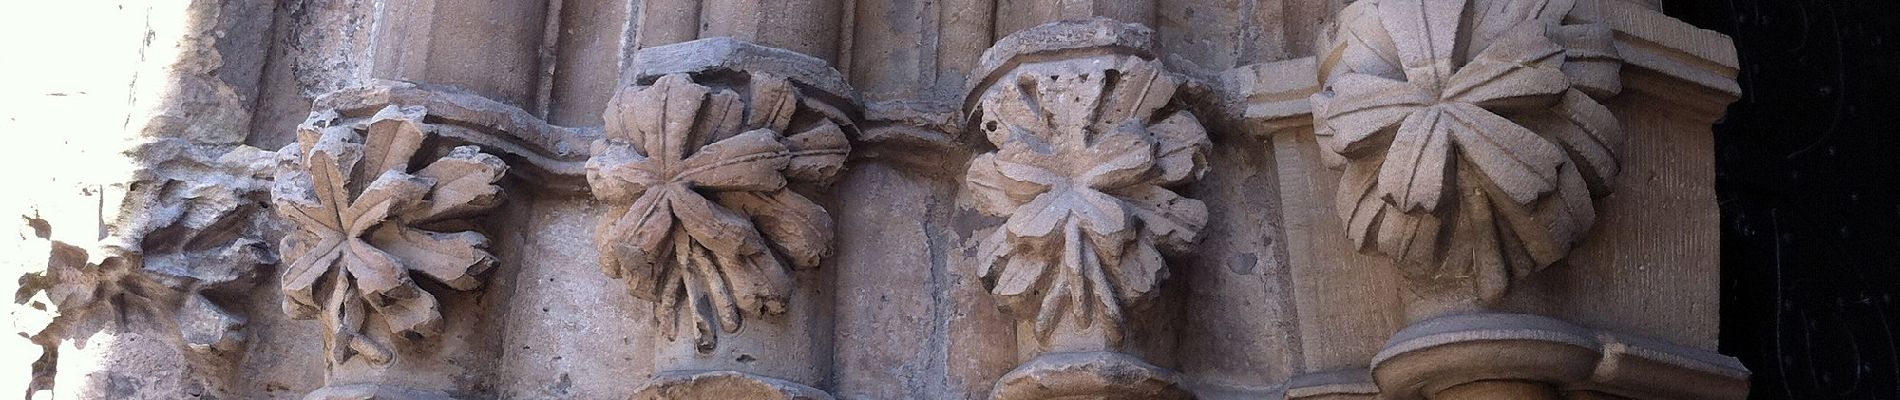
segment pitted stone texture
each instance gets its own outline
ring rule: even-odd
[[[669,74],[698,74],[721,70],[776,75],[819,90],[825,95],[845,100],[851,104],[859,104],[856,92],[841,74],[822,59],[787,50],[759,45],[731,38],[717,37],[643,49],[638,52],[628,67],[622,80],[623,85],[647,84]]]
[[[595,143],[595,155],[588,163],[589,181],[596,197],[609,205],[596,237],[602,269],[609,278],[624,279],[636,297],[656,303],[654,322],[669,341],[681,332],[690,332],[699,353],[711,353],[720,333],[738,333],[745,319],[784,313],[793,292],[791,268],[813,269],[831,252],[832,224],[830,213],[791,185],[825,185],[840,171],[851,146],[837,123],[824,118],[798,119],[798,93],[787,79],[760,74],[739,91],[700,85],[685,74],[672,74],[650,85],[624,88],[609,104],[607,136]]]
[[[328,387],[310,393],[302,399],[306,400],[456,400],[451,395],[437,391],[425,390],[370,384],[352,385]]]
[[[395,345],[442,335],[442,322],[436,298],[414,280],[425,277],[455,290],[472,290],[482,285],[482,275],[495,264],[495,257],[487,251],[488,236],[469,229],[454,229],[500,204],[503,198],[497,182],[507,170],[505,162],[470,145],[435,154],[421,153],[429,136],[423,124],[425,109],[389,107],[367,119],[342,119],[332,110],[321,110],[299,131],[299,141],[279,151],[284,160],[272,192],[278,214],[297,229],[282,241],[286,261],[282,271],[283,311],[296,319],[321,319],[326,330],[325,346],[331,365],[342,365],[359,355],[372,364],[389,364],[398,352]],[[382,329],[372,329],[366,318],[378,317]],[[418,159],[427,160],[419,167],[411,165]]]
[[[1151,365],[1130,355],[1111,352],[1083,352],[1079,353],[1052,353],[1043,355],[1019,367],[999,380],[991,394],[993,400],[1091,399],[1112,400],[1183,400],[1193,398],[1193,394],[1180,386],[1181,377],[1177,373]]]
[[[832,396],[821,390],[789,381],[732,371],[672,371],[659,373],[648,383],[635,391],[629,399],[634,400],[733,400],[737,399],[776,400],[833,400]]]
[[[1023,63],[1060,58],[1080,58],[1092,55],[1121,54],[1152,58],[1154,31],[1142,25],[1124,23],[1104,18],[1093,18],[1050,22],[1012,34],[999,40],[984,52],[980,62],[972,69],[969,81],[970,90],[964,100],[964,109],[972,109],[1001,75]]]

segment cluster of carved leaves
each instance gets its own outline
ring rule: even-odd
[[[733,88],[701,86],[685,73],[663,76],[651,85],[624,88],[611,100],[606,111],[604,137],[594,144],[593,156],[586,165],[592,193],[608,207],[595,236],[605,274],[627,281],[634,296],[655,303],[654,319],[663,335],[673,341],[682,321],[691,320],[697,348],[707,352],[716,346],[718,332],[737,333],[745,316],[783,313],[794,283],[788,267],[812,268],[828,255],[833,231],[828,211],[790,187],[789,183],[825,184],[837,176],[851,147],[843,130],[833,120],[802,113],[798,89],[786,79],[755,73]]]
[[[253,217],[264,207],[274,155],[249,146],[199,146],[177,139],[164,139],[142,144],[125,153],[139,163],[119,216],[111,220],[110,234],[95,251],[54,240],[49,242],[46,269],[21,276],[19,298],[43,297],[59,314],[46,329],[35,334],[48,341],[61,337],[84,337],[101,328],[132,328],[126,325],[149,324],[151,329],[179,332],[188,348],[199,351],[234,351],[242,342],[243,316],[210,299],[207,294],[234,294],[250,288],[260,265],[276,263],[276,255],[262,242],[267,221]]]
[[[1621,90],[1611,30],[1602,24],[1578,23],[1571,14],[1574,0],[1365,0],[1343,9],[1331,43],[1326,90],[1313,97],[1318,136],[1330,163],[1344,169],[1336,204],[1351,239],[1360,250],[1395,257],[1414,280],[1462,298],[1488,302],[1505,294],[1511,281],[1561,260],[1594,223],[1594,197],[1605,195],[1618,169],[1617,149],[1624,137],[1619,123],[1600,101]]]
[[[999,150],[976,157],[967,172],[968,185],[981,211],[1007,220],[979,243],[976,267],[991,291],[1011,313],[1033,320],[1038,335],[1045,340],[1064,321],[1080,330],[1101,322],[1111,338],[1118,336],[1131,304],[1150,298],[1168,274],[1162,252],[1176,254],[1188,251],[1206,224],[1207,210],[1201,201],[1185,198],[1168,188],[1198,179],[1206,167],[1205,153],[1211,145],[1203,126],[1191,113],[1167,109],[1179,84],[1178,78],[1163,71],[1159,63],[1131,56],[1105,56],[1021,65],[981,96],[981,129]]]
[[[471,290],[482,284],[478,276],[493,265],[495,258],[487,252],[488,238],[472,229],[467,218],[494,208],[502,199],[496,183],[507,169],[503,161],[472,146],[455,147],[444,154],[422,153],[428,135],[423,120],[425,109],[389,106],[369,118],[344,119],[332,111],[320,112],[299,127],[297,141],[279,152],[284,159],[272,191],[277,213],[297,228],[282,241],[284,310],[295,319],[319,318],[324,323],[330,362],[340,364],[358,355],[373,363],[387,363],[394,356],[386,335],[365,333],[365,321],[370,316],[378,316],[392,334],[409,339],[429,338],[441,332],[441,317],[435,297],[417,285],[416,272],[455,290]]]

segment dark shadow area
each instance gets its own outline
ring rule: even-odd
[[[1745,94],[1715,127],[1718,195],[1722,213],[1723,298],[1721,352],[1738,357],[1754,372],[1753,399],[1900,399],[1900,273],[1900,75],[1900,0],[1669,0],[1665,8],[1670,15],[1735,38],[1742,66],[1740,81]]]

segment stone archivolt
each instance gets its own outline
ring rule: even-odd
[[[1047,342],[1058,325],[1066,322],[1079,330],[1100,322],[1112,337],[1119,337],[1129,306],[1152,298],[1169,271],[1161,253],[1183,254],[1190,250],[1208,219],[1205,205],[1168,189],[1199,178],[1206,166],[1205,153],[1211,144],[1203,127],[1191,113],[1166,110],[1179,81],[1161,70],[1158,63],[1130,55],[1024,64],[981,97],[983,133],[999,150],[973,159],[966,178],[981,211],[1008,219],[979,244],[977,271],[1006,310],[1033,321],[1038,336]]]
[[[1393,257],[1426,296],[1487,304],[1505,295],[1512,281],[1563,259],[1595,222],[1594,197],[1606,195],[1619,168],[1617,150],[1624,138],[1620,123],[1600,101],[1620,91],[1619,61],[1608,26],[1574,21],[1572,0],[1512,1],[1497,0],[1387,1],[1358,1],[1342,11],[1320,69],[1326,89],[1313,97],[1316,134],[1329,163],[1344,170],[1335,201],[1351,240],[1361,251]]]
[[[285,312],[298,319],[320,318],[324,324],[329,362],[340,365],[358,355],[375,364],[388,364],[395,354],[385,335],[364,333],[366,318],[374,314],[397,336],[418,340],[440,334],[441,319],[434,296],[417,285],[410,274],[419,273],[456,290],[472,290],[482,285],[479,276],[495,264],[495,258],[485,250],[489,239],[470,228],[467,218],[491,209],[501,202],[500,189],[496,184],[507,168],[501,160],[472,146],[457,147],[441,155],[419,154],[428,135],[421,123],[425,111],[419,107],[402,108],[390,105],[369,118],[344,119],[333,111],[319,112],[299,128],[297,141],[279,152],[285,160],[272,191],[278,214],[297,228],[281,243],[287,263],[282,268]],[[418,169],[411,167],[417,158],[428,162]]]
[[[1686,51],[1623,44],[1627,21],[1588,15],[1608,6],[1589,0],[1360,0],[1341,10],[1316,57],[1236,67],[1210,83],[1186,52],[1159,53],[1153,29],[1105,18],[1054,21],[990,41],[993,26],[973,29],[990,48],[976,63],[961,110],[890,106],[867,134],[852,121],[867,119],[847,75],[816,57],[733,38],[710,38],[650,47],[626,62],[624,84],[607,103],[602,127],[561,127],[512,105],[453,90],[380,82],[316,98],[316,112],[277,156],[273,220],[292,228],[281,242],[283,310],[294,319],[321,319],[330,373],[312,399],[494,397],[493,385],[463,383],[539,367],[541,360],[461,368],[489,344],[514,340],[536,346],[573,337],[536,331],[495,341],[467,340],[432,363],[394,365],[400,344],[428,339],[520,334],[490,325],[445,328],[431,279],[452,290],[477,290],[497,261],[477,220],[502,203],[502,175],[511,171],[533,184],[533,206],[595,207],[552,197],[588,193],[602,210],[592,239],[604,274],[655,306],[651,322],[668,343],[638,348],[641,331],[618,338],[629,353],[651,353],[652,365],[599,369],[651,373],[642,386],[625,385],[634,398],[832,398],[880,398],[838,373],[890,365],[908,389],[1004,400],[1058,398],[1373,398],[1418,399],[1625,397],[1719,399],[1744,397],[1746,368],[1714,353],[1528,314],[1502,314],[1496,305],[1518,279],[1563,260],[1588,232],[1619,171],[1623,126],[1603,103],[1622,92],[1624,57],[1643,75]],[[267,151],[232,152],[233,193],[154,200],[205,203],[205,210],[144,222],[133,236],[156,236],[139,263],[88,264],[83,249],[57,246],[54,269],[28,283],[74,317],[185,302],[176,323],[191,348],[238,352],[242,317],[210,301],[249,282],[251,267],[271,262],[247,199],[267,182],[248,173],[271,166]],[[1208,171],[1210,153],[1251,175],[1257,159],[1281,174],[1262,181],[1218,179],[1309,187],[1298,180],[1329,173],[1306,163],[1308,120],[1324,163],[1343,172],[1336,196],[1265,187],[1303,200],[1332,201],[1354,250],[1393,258],[1411,280],[1389,284],[1362,279],[1322,267],[1246,253],[1244,265],[1275,265],[1299,285],[1226,285],[1269,272],[1196,270],[1185,317],[1142,318],[1170,275],[1169,257],[1191,255],[1206,230],[1264,236],[1260,249],[1342,256],[1284,244],[1331,226],[1283,217],[1315,208],[1261,201],[1214,186],[1205,204],[1180,192]],[[832,216],[816,196],[844,170],[855,139],[901,170],[971,159],[962,177],[867,170],[862,179],[881,186],[839,201],[860,206],[892,193],[938,195],[962,188],[977,211],[1002,220],[966,239],[927,214],[913,221],[922,233],[925,257],[841,260],[838,276],[888,266],[937,298],[875,310],[826,303],[834,298],[904,303],[804,271],[827,261],[835,238]],[[1449,313],[1410,316],[1382,348],[1334,350],[1324,334],[1375,329],[1383,311],[1303,303],[1341,288],[1360,294],[1410,289]],[[894,361],[830,350],[863,338],[835,326],[908,323],[876,320],[928,306],[926,356]],[[1283,369],[1188,362],[1266,335],[1221,343],[1186,343],[1240,324],[1294,324]],[[936,268],[964,260],[999,307],[1019,321],[991,324],[954,290],[970,283]],[[1215,149],[1202,120],[1273,141],[1272,158]],[[1286,224],[1253,231],[1209,219],[1213,214],[1264,203]],[[1273,388],[1218,379],[1283,372],[1295,376]],[[986,346],[1015,340],[1015,359],[968,349],[965,339]],[[642,12],[736,12],[690,0],[684,7],[638,8]],[[154,275],[151,265],[219,265],[230,268]],[[332,379],[352,359],[370,365],[368,379]],[[507,250],[560,251],[569,244],[525,239]],[[569,274],[571,263],[529,262],[546,276]],[[1288,290],[1293,296],[1207,300],[1237,293]],[[1098,1],[1089,11],[1157,6],[1151,3]],[[960,126],[988,141],[969,146],[947,133]],[[566,396],[573,381],[564,369],[547,393]],[[1130,326],[1156,320],[1191,323],[1150,332]],[[1239,254],[1203,254],[1192,265],[1205,267]],[[215,179],[184,182],[183,191],[213,190]],[[503,397],[543,389],[515,381]],[[1209,91],[1227,91],[1224,104],[1207,104]],[[523,214],[529,225],[546,223],[538,209]],[[1334,358],[1369,357],[1363,370]],[[846,51],[840,57],[878,58],[888,54]],[[614,284],[596,277],[567,288]],[[1254,309],[1285,321],[1247,319]],[[573,376],[617,386],[627,380]],[[219,246],[165,246],[167,240]],[[1307,328],[1344,322],[1340,331]]]
[[[786,79],[754,73],[738,92],[699,85],[686,74],[669,74],[646,86],[624,88],[608,105],[606,135],[596,142],[586,170],[595,197],[608,204],[596,237],[605,274],[627,281],[634,296],[655,303],[654,322],[666,338],[673,340],[683,320],[692,325],[698,350],[705,352],[717,345],[718,332],[738,333],[745,316],[783,313],[794,283],[788,267],[813,268],[828,254],[832,235],[831,216],[820,206],[787,184],[824,184],[837,175],[851,146],[837,123],[825,118],[794,119],[799,103],[797,89]]]

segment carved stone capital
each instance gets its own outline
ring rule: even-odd
[[[838,72],[817,58],[728,38],[714,38],[644,49],[636,58],[626,83],[606,106],[604,135],[596,141],[585,169],[593,196],[607,207],[594,236],[605,275],[626,281],[633,296],[654,304],[653,323],[666,344],[655,355],[661,375],[635,398],[830,398],[814,389],[775,391],[793,383],[731,386],[721,382],[761,382],[748,373],[765,373],[803,381],[816,381],[812,376],[767,373],[816,369],[787,352],[774,354],[769,348],[808,345],[801,335],[819,322],[810,304],[793,304],[799,296],[803,270],[817,268],[832,252],[833,218],[817,199],[839,175],[852,148],[857,110],[855,96]],[[683,378],[669,373],[710,369],[733,370]],[[756,356],[771,360],[747,364]]]
[[[1748,371],[1735,359],[1710,352],[1609,332],[1595,331],[1550,318],[1520,314],[1477,314],[1436,318],[1414,324],[1394,336],[1373,360],[1371,371],[1385,397],[1398,400],[1419,399],[1563,398],[1557,393],[1594,392],[1634,399],[1740,399],[1746,397]]]
[[[1121,46],[1146,42],[1147,28],[1099,19],[1050,23],[1007,37],[985,55],[983,65],[995,67],[970,94],[974,127],[999,149],[973,159],[966,180],[980,211],[1007,219],[978,243],[976,268],[1003,308],[1032,324],[1037,339],[1052,351],[1115,350],[1131,310],[1154,295],[1168,272],[1162,253],[1179,254],[1191,250],[1208,218],[1205,206],[1170,189],[1198,179],[1206,167],[1205,153],[1211,144],[1198,120],[1173,100],[1182,78],[1167,72],[1159,63]]]
[[[1052,22],[1010,35],[985,53],[966,103],[970,127],[998,149],[974,158],[964,180],[978,211],[1006,219],[976,241],[975,268],[999,306],[1022,321],[1018,326],[1034,345],[1028,354],[1044,353],[995,385],[996,398],[1044,398],[1105,395],[1181,395],[1174,374],[1124,354],[1123,338],[1135,313],[1155,297],[1169,273],[1164,254],[1177,255],[1191,250],[1207,221],[1207,208],[1199,201],[1181,196],[1173,189],[1199,179],[1206,167],[1206,152],[1212,146],[1201,123],[1175,96],[1184,78],[1169,72],[1146,51],[1153,32],[1142,26],[1099,19]]]
[[[294,319],[318,319],[322,325],[326,359],[333,376],[341,369],[385,372],[409,344],[442,336],[444,325],[435,293],[416,282],[420,279],[432,280],[451,290],[475,290],[483,284],[484,273],[495,266],[496,258],[487,251],[489,240],[473,220],[502,203],[501,188],[496,184],[508,169],[506,162],[476,146],[430,146],[441,126],[428,122],[433,111],[426,107],[389,104],[370,115],[349,115],[347,109],[318,109],[299,129],[297,141],[279,151],[280,165],[272,191],[276,213],[292,227],[281,243],[283,308]],[[310,398],[360,398],[348,378]]]
[[[1503,296],[1516,280],[1564,258],[1595,222],[1595,198],[1606,195],[1618,170],[1623,127],[1601,100],[1621,91],[1620,64],[1610,28],[1604,25],[1579,21],[1570,2],[1543,1],[1457,0],[1428,2],[1362,1],[1345,8],[1327,40],[1319,70],[1326,89],[1313,96],[1315,133],[1329,165],[1344,171],[1335,200],[1351,242],[1358,250],[1394,258],[1430,309],[1484,308]]]

